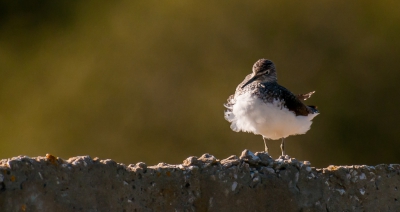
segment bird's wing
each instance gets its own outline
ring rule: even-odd
[[[276,99],[283,99],[284,101],[284,105],[297,116],[306,116],[315,112],[312,107],[309,107],[302,102],[299,98],[287,89],[284,87],[276,83],[275,83],[265,86],[266,92],[269,92],[269,95]]]
[[[306,100],[310,98],[313,93],[314,95],[315,91],[311,91],[313,92],[310,92],[306,94],[300,94],[296,95],[298,99],[305,101]]]

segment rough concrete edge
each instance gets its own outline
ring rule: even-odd
[[[228,170],[235,167],[249,171],[252,181],[256,182],[256,177],[253,176],[258,172],[284,179],[281,175],[285,172],[286,167],[295,167],[298,171],[295,176],[287,179],[290,186],[293,179],[299,180],[299,178],[311,181],[320,178],[327,187],[328,195],[334,194],[339,197],[349,195],[355,205],[365,200],[359,200],[366,193],[366,189],[365,185],[357,187],[358,181],[364,181],[369,177],[368,181],[374,182],[378,191],[378,183],[382,184],[382,175],[386,174],[389,179],[389,172],[395,172],[399,175],[400,165],[396,164],[369,166],[364,165],[336,166],[332,165],[325,168],[318,168],[312,167],[309,161],[299,161],[288,156],[282,156],[274,160],[265,152],[254,153],[245,149],[239,157],[233,155],[223,160],[219,160],[212,155],[205,153],[201,157],[191,156],[184,160],[182,164],[175,165],[162,163],[152,166],[148,166],[142,162],[126,165],[122,163],[117,163],[111,159],[102,160],[88,156],[83,156],[73,157],[66,160],[47,154],[46,157],[33,157],[21,156],[0,160],[0,169],[4,172],[0,174],[0,192],[5,186],[5,181],[14,182],[15,178],[7,172],[17,169],[21,161],[28,161],[51,165],[68,169],[75,167],[86,167],[96,163],[121,168],[129,172],[139,173],[151,173],[160,172],[160,170],[181,170],[183,174],[194,173],[199,170],[206,170],[207,168],[214,167],[219,170]],[[318,201],[309,206],[309,203],[304,203],[301,209],[308,208],[313,208],[325,205],[325,209],[331,208],[331,210],[344,208],[335,208],[335,206],[328,206],[327,202]],[[354,188],[353,191],[346,193],[346,189],[351,183]],[[300,188],[296,185],[295,191],[303,195],[304,190],[300,192]],[[363,209],[364,205],[361,204],[353,209]],[[235,180],[231,186],[236,188],[238,184]],[[392,208],[398,209],[396,205],[388,205]],[[359,193],[357,195],[353,194],[355,190]],[[379,170],[381,175],[376,174]],[[330,177],[336,179],[331,181]],[[39,171],[39,176],[43,179]],[[395,179],[399,180],[398,175]],[[332,197],[328,197],[327,201]],[[397,185],[395,187],[397,192]]]

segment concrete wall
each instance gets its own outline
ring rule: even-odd
[[[400,211],[400,175],[400,165],[354,166],[331,166],[321,169],[312,168],[309,162],[303,162],[287,157],[274,160],[264,153],[253,154],[245,149],[240,157],[232,156],[221,161],[206,153],[199,158],[191,156],[179,165],[159,164],[155,166],[147,166],[143,163],[127,165],[117,163],[111,160],[92,159],[88,156],[70,158],[66,161],[51,155],[33,158],[22,156],[0,160],[0,211],[169,211]]]

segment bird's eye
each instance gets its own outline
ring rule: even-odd
[[[265,73],[267,76],[270,72],[270,70],[267,70]]]

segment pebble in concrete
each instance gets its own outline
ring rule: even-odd
[[[235,155],[221,160],[207,153],[199,157],[193,156],[184,160],[182,164],[174,165],[163,163],[153,166],[149,166],[142,162],[126,165],[108,159],[102,160],[88,156],[75,157],[65,160],[49,154],[44,157],[33,157],[22,156],[0,160],[0,203],[2,211],[175,211],[328,211],[362,211],[367,209],[371,211],[399,211],[400,164],[369,166],[330,166],[326,168],[318,169],[311,167],[311,163],[286,156],[282,156],[275,160],[263,151],[254,153],[245,149],[239,157]]]

